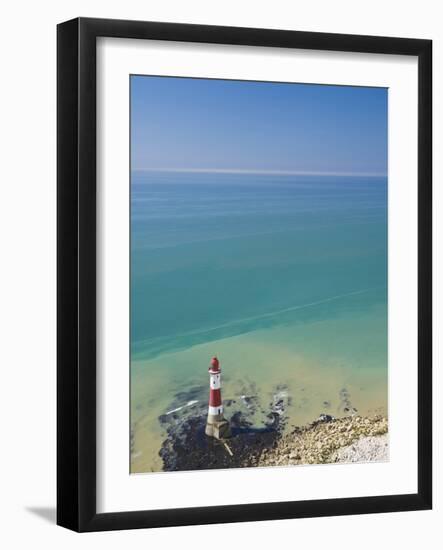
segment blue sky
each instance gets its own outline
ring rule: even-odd
[[[131,166],[133,170],[190,170],[339,173],[380,175],[387,173],[387,89],[258,82],[140,76],[131,76]]]

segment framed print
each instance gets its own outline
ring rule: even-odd
[[[432,505],[431,268],[432,127],[431,122],[431,41],[426,40],[81,18],[58,25],[58,524],[77,531],[89,531],[429,509]]]

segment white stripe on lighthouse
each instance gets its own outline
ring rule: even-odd
[[[221,387],[220,374],[216,374],[216,375],[211,374],[210,377],[210,388],[213,389],[220,389]]]
[[[221,405],[217,407],[209,406],[208,409],[208,414],[211,415],[218,415],[223,414],[223,405]]]

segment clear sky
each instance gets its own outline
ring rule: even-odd
[[[386,174],[387,167],[387,89],[297,84],[141,76],[131,76],[131,167],[135,170],[206,170],[263,171]]]

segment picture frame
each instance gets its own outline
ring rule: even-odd
[[[229,27],[168,23],[80,18],[58,24],[57,35],[57,234],[57,524],[79,532],[328,516],[431,509],[432,505],[432,179],[432,44],[430,40]],[[322,499],[262,502],[227,505],[175,507],[164,509],[146,509],[103,513],[97,511],[97,480],[100,474],[97,463],[97,394],[99,381],[97,377],[97,355],[100,351],[97,344],[97,289],[100,283],[97,279],[97,209],[99,205],[97,198],[97,40],[103,37],[122,40],[157,41],[297,50],[407,56],[416,57],[418,62],[417,205],[418,210],[417,239],[418,251],[417,328],[418,340],[417,371],[417,491],[413,493]]]

